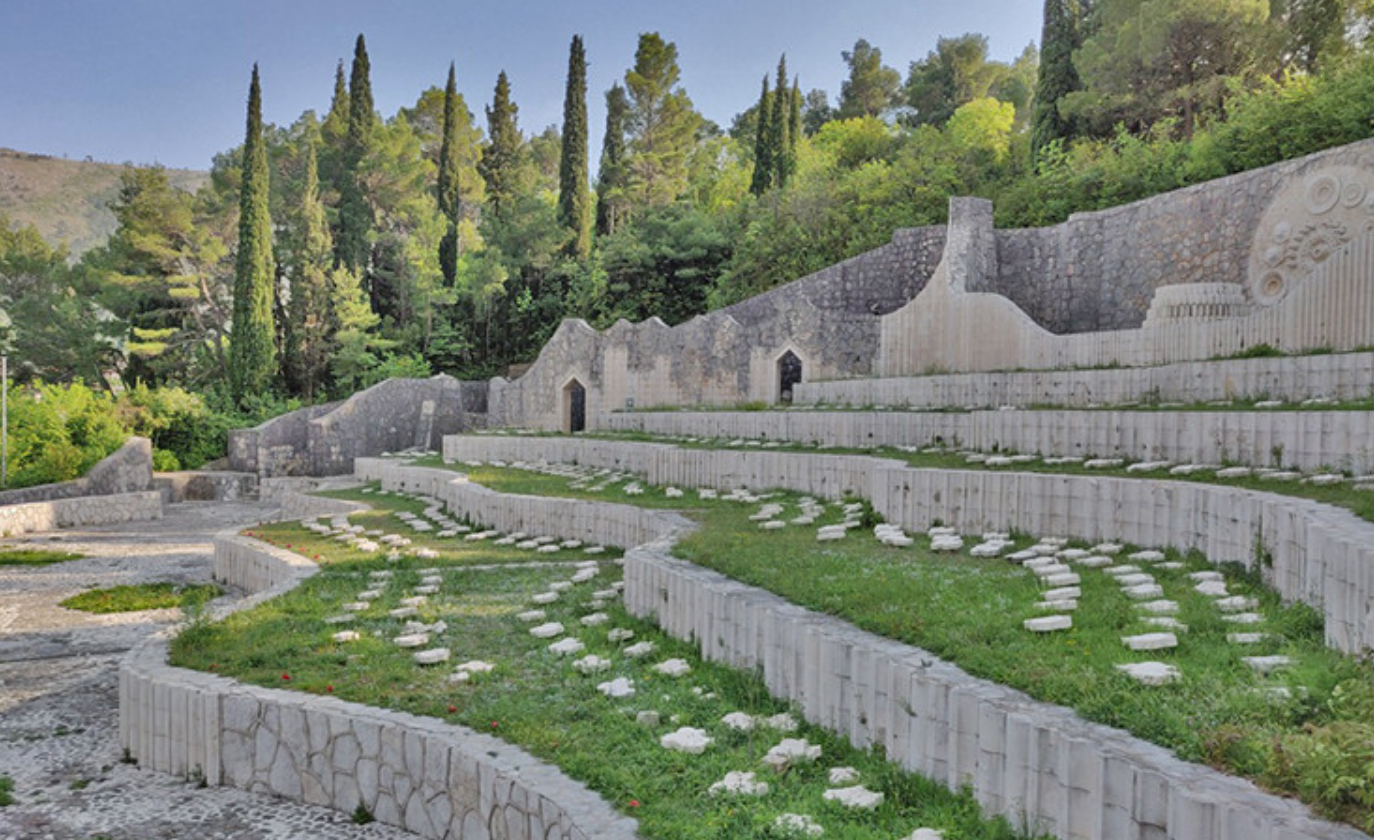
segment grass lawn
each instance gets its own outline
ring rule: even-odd
[[[783,813],[807,814],[824,827],[826,837],[891,840],[928,825],[960,839],[1021,837],[1002,821],[986,821],[973,799],[901,771],[874,752],[859,752],[837,737],[802,723],[796,732],[732,730],[721,719],[731,712],[765,717],[787,712],[788,706],[770,698],[758,677],[699,660],[693,648],[630,616],[607,594],[620,579],[619,564],[601,556],[595,579],[566,589],[537,622],[521,621],[534,595],[570,578],[576,562],[590,559],[577,550],[544,556],[455,538],[415,537],[397,521],[391,530],[416,540],[395,562],[385,559],[385,551],[366,554],[288,523],[251,530],[321,559],[322,571],[288,594],[217,623],[194,623],[173,642],[172,663],[225,675],[250,683],[334,696],[437,718],[497,734],[585,782],[618,809],[639,819],[643,837],[685,839],[781,836],[772,824]],[[854,767],[860,783],[886,797],[874,811],[849,811],[823,800],[831,767]],[[445,625],[428,644],[452,649],[448,664],[421,668],[391,640],[402,634],[406,620]],[[822,748],[820,759],[775,772],[760,761],[784,737],[802,738]],[[435,568],[443,583],[410,620],[388,614],[420,583],[423,568]],[[771,789],[759,798],[707,792],[730,771],[754,771]],[[543,621],[561,622],[586,649],[561,657],[547,649],[553,640],[532,637],[531,625]],[[697,757],[660,746],[660,737],[689,725],[704,730],[714,742]],[[416,502],[393,495],[353,493],[379,508],[352,521],[377,525]],[[382,590],[348,623],[327,623],[365,590]],[[495,666],[463,683],[449,681],[456,664],[475,659]],[[596,686],[621,677],[634,681],[634,696],[610,700]],[[689,662],[691,673],[674,679],[652,667],[674,657]],[[610,661],[606,670],[583,675],[572,664],[589,653]],[[416,558],[408,552],[433,543],[447,543],[439,558]],[[652,654],[632,659],[626,649],[644,641],[655,645]],[[358,640],[337,643],[332,636],[344,628],[359,632]],[[583,616],[604,612],[606,623],[583,624]],[[611,640],[612,629],[633,633],[630,639]],[[383,584],[373,572],[392,574]]]
[[[40,566],[82,559],[85,555],[73,552],[38,549],[0,549],[0,566]]]
[[[104,614],[175,608],[186,608],[204,604],[222,593],[218,586],[211,584],[188,586],[165,583],[125,585],[86,591],[60,602],[60,606],[91,613]]]
[[[1167,554],[1178,569],[1145,568],[1180,607],[1175,618],[1187,626],[1176,649],[1133,654],[1121,637],[1160,630],[1146,625],[1111,576],[1100,570],[1080,569],[1082,594],[1071,631],[1045,634],[1027,633],[1021,621],[1044,613],[1034,608],[1042,589],[1032,572],[1003,560],[930,552],[922,538],[910,549],[884,547],[867,529],[854,530],[844,541],[817,543],[814,525],[766,532],[748,518],[760,507],[719,500],[701,501],[694,492],[671,499],[659,487],[631,497],[618,483],[595,492],[565,477],[486,466],[463,469],[473,480],[503,492],[569,496],[680,510],[702,526],[678,545],[677,555],[879,634],[925,648],[976,675],[1025,691],[1038,699],[1071,707],[1086,718],[1118,727],[1175,751],[1179,756],[1247,776],[1277,791],[1299,795],[1326,815],[1374,829],[1374,673],[1368,661],[1347,656],[1324,646],[1320,613],[1304,604],[1285,605],[1254,576],[1237,567],[1224,569],[1229,593],[1257,599],[1261,623],[1253,627],[1230,624],[1186,575],[1212,568],[1202,556]],[[1176,665],[1184,679],[1168,686],[1142,688],[1114,666],[1148,659]],[[1267,677],[1255,673],[1241,657],[1274,654],[1289,656],[1294,664]],[[1258,644],[1231,644],[1226,634],[1260,629],[1270,637]],[[779,494],[769,501],[786,504],[783,520],[797,514],[796,494]],[[842,519],[832,504],[816,526]],[[1030,537],[1018,536],[1017,547],[1030,545]]]

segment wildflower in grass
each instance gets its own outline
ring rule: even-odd
[[[491,729],[496,730],[499,726],[499,725],[498,721],[493,720],[490,724]]]
[[[455,705],[449,705],[448,710],[449,714],[456,713],[457,710]]]
[[[326,685],[325,689],[327,693],[332,693],[334,689],[332,685]]]
[[[640,802],[636,799],[631,799],[628,804],[628,807],[633,808],[637,808],[640,806]]]
[[[290,681],[291,678],[289,674],[285,673],[284,672],[280,678],[284,681]]]

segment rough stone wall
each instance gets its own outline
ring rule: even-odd
[[[553,430],[568,429],[567,388],[574,380],[586,390],[586,415],[590,429],[602,413],[634,406],[698,404],[726,405],[750,401],[776,402],[780,395],[778,360],[789,350],[802,359],[804,380],[871,375],[878,344],[878,318],[900,307],[923,288],[938,263],[944,244],[944,228],[899,229],[889,244],[753,298],[670,328],[656,317],[635,325],[622,321],[600,334],[582,321],[566,321],[542,351],[537,362],[518,380],[495,379],[492,384],[492,424]]]
[[[64,499],[0,506],[0,535],[15,536],[31,532],[48,531],[63,527],[79,527],[156,519],[160,519],[163,513],[161,493],[155,491],[138,492]]]
[[[257,474],[226,471],[203,471],[160,472],[155,474],[153,481],[154,486],[163,493],[165,501],[169,503],[179,503],[191,501],[231,501],[257,499],[258,495],[258,478]]]
[[[305,408],[271,420],[255,428],[229,432],[229,461],[233,471],[254,473],[262,477],[342,475],[351,472],[353,458],[416,448],[438,450],[445,435],[487,426],[488,384],[483,382],[461,382],[444,374],[427,379],[391,379],[366,389],[341,402]]]
[[[1062,225],[1040,229],[998,231],[998,271],[968,291],[996,292],[1012,300],[1039,324],[1053,333],[1104,331],[1140,327],[1156,288],[1168,284],[1218,282],[1249,284],[1255,279],[1251,248],[1271,234],[1279,219],[1269,217],[1272,206],[1284,205],[1279,212],[1306,216],[1319,209],[1320,225],[1332,214],[1323,191],[1330,185],[1319,171],[1357,169],[1367,173],[1374,167],[1374,140],[1368,140],[1215,180],[1104,211],[1075,214]],[[1366,192],[1351,190],[1334,209],[1361,204]],[[1348,177],[1336,187],[1338,195],[1354,181]],[[1296,184],[1300,194],[1290,197],[1284,192]],[[1299,223],[1288,240],[1295,241],[1301,232]],[[1338,223],[1353,230],[1354,224],[1343,220]]]
[[[0,506],[89,496],[121,494],[147,490],[153,486],[152,452],[150,439],[132,436],[124,445],[91,468],[85,476],[71,481],[10,490],[0,492]]]

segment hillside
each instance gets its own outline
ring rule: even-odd
[[[34,225],[45,239],[54,245],[66,242],[73,258],[103,243],[115,228],[115,219],[108,206],[117,195],[120,175],[126,165],[67,160],[0,148],[0,213],[8,216],[12,222]],[[208,180],[208,172],[168,169],[168,176],[173,186],[190,191],[196,190]]]

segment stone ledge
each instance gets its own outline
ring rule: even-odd
[[[158,519],[163,518],[162,495],[157,490],[73,498],[0,506],[0,535],[16,536],[31,532],[47,531],[65,527],[79,527]]]

